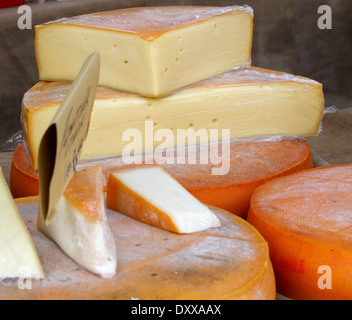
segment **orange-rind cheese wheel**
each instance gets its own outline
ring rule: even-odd
[[[296,299],[352,299],[352,231],[351,227],[352,219],[352,164],[345,164],[314,168],[273,180],[257,188],[252,197],[248,220],[264,237],[268,241],[271,258],[276,276],[278,292],[288,297]]]
[[[179,164],[176,159],[173,164],[162,164],[161,166],[195,197],[202,202],[231,212],[243,218],[247,217],[251,195],[258,186],[274,178],[282,176],[313,167],[313,163],[308,142],[301,140],[276,140],[272,141],[253,141],[231,142],[229,162],[223,164],[229,166],[229,172],[224,175],[213,175],[211,170],[219,165],[214,165],[212,159],[206,164]],[[37,172],[31,167],[25,145],[23,144],[16,148],[13,155],[10,184],[12,194],[15,198],[38,195],[39,187]],[[115,171],[150,166],[149,164],[125,164],[121,156],[107,159],[99,159],[79,164],[79,169],[89,166],[98,165],[102,167],[107,182],[111,173]],[[168,157],[174,157],[174,151],[170,150],[167,154]],[[199,160],[199,150],[197,148],[195,158]],[[191,146],[186,150],[192,150]],[[221,146],[218,147],[221,153]]]
[[[29,230],[45,272],[46,278],[41,281],[31,281],[32,290],[20,290],[17,285],[17,280],[9,281],[0,291],[0,299],[56,299],[72,299],[159,300],[211,300],[220,299],[271,300],[276,298],[275,281],[266,241],[249,223],[233,214],[212,207],[211,210],[221,219],[221,227],[209,229],[201,232],[184,235],[177,234],[150,226],[113,211],[107,210],[109,226],[115,237],[118,261],[116,277],[106,279],[100,278],[81,267],[71,259],[51,241],[37,230],[36,223],[38,208],[38,197],[16,199],[18,208]]]

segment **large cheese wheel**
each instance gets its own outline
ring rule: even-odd
[[[259,187],[253,195],[248,216],[248,220],[264,237],[268,242],[272,261],[277,281],[278,291],[288,297],[296,299],[352,299],[352,184],[352,164],[345,164],[316,168],[273,180]]]
[[[276,293],[275,282],[267,244],[261,235],[248,223],[235,215],[217,209],[211,208],[221,221],[221,227],[186,235],[181,235],[150,226],[113,211],[107,210],[108,222],[116,240],[118,264],[116,277],[108,279],[100,278],[82,268],[67,256],[52,242],[36,229],[38,206],[38,198],[16,199],[18,208],[30,232],[46,275],[45,279],[36,281],[32,280],[30,290],[19,290],[17,280],[10,280],[0,289],[0,299],[139,299],[144,300],[203,299],[275,299]]]
[[[231,142],[230,146],[229,159],[224,162],[223,166],[229,168],[229,172],[224,175],[212,175],[212,169],[220,166],[213,163],[220,157],[211,158],[210,151],[208,164],[178,164],[174,149],[169,151],[166,155],[168,162],[161,166],[167,171],[193,195],[199,200],[209,205],[215,206],[231,212],[243,218],[247,216],[251,196],[256,187],[271,179],[305,169],[311,168],[313,164],[308,143],[301,140],[278,140],[272,141]],[[14,198],[38,195],[39,186],[37,172],[32,169],[26,150],[25,145],[20,145],[15,150],[13,156],[10,181],[11,190]],[[95,165],[102,165],[107,182],[111,172],[135,167],[148,166],[148,164],[139,165],[135,164],[126,165],[121,157],[116,157],[81,163],[80,168]],[[195,151],[195,159],[199,159],[200,147],[188,147],[188,152]],[[170,159],[175,160],[173,164],[168,164]],[[158,159],[156,153],[153,160]],[[223,149],[220,145],[219,152]]]

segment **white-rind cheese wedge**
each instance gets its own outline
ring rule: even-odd
[[[101,68],[99,84],[124,91],[133,92],[144,96],[157,97],[235,68],[250,66],[251,55],[253,20],[253,11],[249,6],[241,7],[237,6],[223,7],[163,6],[165,7],[152,7],[130,8],[97,13],[61,19],[36,26],[35,48],[40,80],[62,80],[73,81],[86,57],[94,51],[99,51],[101,58]]]
[[[306,78],[285,73],[252,67],[251,68],[223,74],[163,98],[153,99],[125,93],[104,87],[98,87],[91,117],[90,128],[81,153],[81,159],[85,159],[126,154],[130,153],[132,148],[135,152],[159,148],[163,137],[163,144],[165,148],[181,147],[192,144],[192,139],[181,139],[179,133],[193,137],[200,133],[204,142],[215,141],[209,131],[214,128],[218,133],[218,140],[222,139],[222,129],[230,129],[230,139],[258,136],[313,136],[318,134],[324,110],[324,98],[321,84]],[[33,168],[37,169],[37,157],[41,138],[67,92],[70,84],[65,82],[50,82],[42,81],[25,93],[22,105],[22,124]]]
[[[13,199],[3,175],[1,167],[0,168],[0,209],[1,207],[0,217],[0,279],[9,278],[24,278],[40,279],[44,278],[44,273],[35,247],[30,234],[21,216]]]
[[[44,220],[41,213],[39,213],[38,222],[38,229],[57,244],[65,253],[83,267],[93,273],[105,278],[113,277],[116,273],[117,260],[115,240],[113,234],[109,228],[105,210],[105,202],[103,190],[103,175],[101,167],[95,166],[78,171],[70,181],[63,196],[60,199],[54,210],[56,211],[54,216],[48,225]]]
[[[150,225],[174,232],[179,233],[192,233],[220,226],[220,221],[212,211],[206,206],[195,198],[161,167],[152,167],[148,168],[136,169],[111,173],[109,178],[107,194],[107,208],[114,210]]]

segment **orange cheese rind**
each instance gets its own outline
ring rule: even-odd
[[[345,164],[314,168],[273,180],[259,187],[253,195],[247,220],[262,234],[269,244],[270,253],[277,281],[278,291],[286,296],[296,299],[352,299],[352,285],[349,275],[352,271],[352,245],[349,225],[352,214],[352,201],[350,196],[352,191],[352,165]],[[332,288],[328,287],[329,281],[327,272],[331,272],[332,278]]]

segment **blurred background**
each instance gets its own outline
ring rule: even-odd
[[[21,14],[17,12],[17,6],[0,8],[0,150],[3,145],[12,135],[21,130],[20,115],[22,97],[27,90],[39,81],[34,50],[34,25],[64,17],[94,12],[134,6],[184,5],[209,5],[213,6],[242,5],[246,4],[254,8],[254,27],[252,57],[252,65],[287,72],[308,77],[323,83],[326,102],[326,107],[334,106],[343,109],[352,107],[352,0],[233,0],[229,1],[185,0],[174,1],[142,0],[85,0],[47,1],[36,0],[24,3],[30,6],[32,11],[32,29],[19,29],[17,23]],[[329,5],[332,10],[332,29],[321,30],[317,23],[320,16],[317,9],[323,5]],[[0,0],[6,2],[21,2],[21,0]]]

